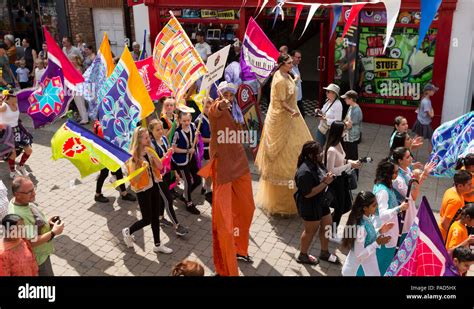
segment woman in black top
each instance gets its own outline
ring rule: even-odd
[[[308,254],[311,243],[314,236],[319,229],[321,248],[320,259],[327,261],[334,262],[338,261],[336,256],[329,253],[328,248],[329,239],[326,231],[331,228],[332,220],[329,207],[331,196],[328,186],[334,179],[333,173],[327,173],[323,163],[323,150],[319,143],[314,141],[309,141],[304,144],[297,164],[298,169],[295,178],[297,189],[295,197],[299,215],[304,219],[304,230],[301,236],[301,243],[300,252],[296,259],[298,263],[314,265],[320,263],[315,257]]]

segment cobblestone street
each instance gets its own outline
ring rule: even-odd
[[[173,265],[185,258],[201,262],[205,267],[206,275],[213,275],[211,219],[211,207],[196,189],[195,196],[201,215],[192,215],[184,210],[184,204],[179,201],[175,202],[178,218],[191,231],[186,238],[178,238],[172,229],[162,228],[162,242],[174,250],[172,255],[155,254],[152,250],[153,243],[151,230],[148,226],[142,231],[135,234],[136,240],[134,249],[127,249],[121,237],[121,230],[128,226],[141,216],[136,202],[132,203],[121,200],[117,191],[107,188],[103,194],[113,202],[103,204],[94,202],[96,174],[80,180],[78,172],[68,160],[52,161],[50,141],[60,122],[39,130],[33,130],[30,120],[22,115],[25,124],[34,134],[34,152],[27,165],[37,186],[36,202],[48,217],[58,214],[65,223],[65,233],[55,239],[55,253],[52,257],[54,272],[59,276],[168,276]],[[294,256],[298,250],[303,221],[299,217],[287,218],[269,218],[257,207],[251,229],[250,254],[254,259],[254,264],[238,263],[243,276],[340,276],[340,267],[323,261],[315,267],[305,266],[296,263]],[[375,162],[364,166],[362,170],[359,186],[359,190],[371,190],[377,162],[389,152],[387,146],[391,128],[387,126],[363,124],[363,141],[359,149],[360,154],[373,156]],[[443,193],[453,182],[449,179],[440,179],[430,178],[424,186],[422,193],[427,196],[434,210],[439,209]],[[8,179],[8,167],[3,162],[0,166],[1,179],[8,188],[12,182]],[[423,151],[417,154],[417,160],[425,162],[428,156],[424,144]],[[252,164],[254,195],[258,187],[258,177]],[[314,255],[319,254],[319,240],[315,240],[310,252]],[[343,262],[345,255],[331,243],[331,247]],[[307,119],[311,132],[315,132],[315,122],[311,119]]]

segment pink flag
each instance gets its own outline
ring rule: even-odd
[[[145,59],[135,63],[138,69],[139,73],[142,78],[146,88],[147,89],[152,100],[158,100],[165,96],[170,96],[171,92],[162,81],[158,79],[155,75],[156,71],[153,65],[153,57],[149,57]]]

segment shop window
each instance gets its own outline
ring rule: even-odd
[[[238,10],[230,9],[221,9],[217,10],[213,9],[160,9],[160,17],[163,19],[162,26],[166,24],[167,20],[170,16],[168,11],[172,11],[174,15],[180,22],[183,28],[186,32],[189,38],[195,43],[195,39],[197,31],[203,31],[206,35],[206,41],[211,45],[212,53],[217,51],[226,45],[233,42],[237,35],[239,28],[239,20],[240,18]]]
[[[361,103],[368,103],[411,106],[417,106],[421,98],[423,86],[432,80],[436,41],[437,29],[430,29],[419,52],[415,52],[418,39],[418,29],[414,27],[395,27],[385,53],[383,51],[385,34],[386,16],[382,15],[378,17],[362,12],[357,35],[357,53],[352,57],[348,57],[353,47],[347,39],[341,39],[343,27],[339,25],[336,30],[335,61],[335,81],[341,86],[341,90],[345,91],[351,88],[359,92]],[[399,23],[412,24],[417,22],[416,12],[409,15],[403,14],[399,18]],[[372,25],[381,22],[381,26]],[[372,26],[364,26],[368,23]]]

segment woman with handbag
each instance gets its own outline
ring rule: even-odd
[[[326,170],[323,164],[322,148],[318,142],[310,141],[304,144],[297,163],[298,169],[295,176],[297,191],[294,195],[296,202],[299,214],[304,221],[304,229],[301,236],[301,241],[300,252],[296,259],[297,263],[315,265],[320,262],[313,256],[308,254],[309,249],[314,236],[319,228],[319,233],[321,245],[321,250],[320,259],[334,263],[339,262],[338,257],[328,252],[329,240],[326,233],[327,229],[331,227],[332,221],[329,208],[334,198],[332,191],[328,188],[334,179],[334,175]]]
[[[352,202],[348,177],[352,177],[350,173],[351,169],[359,169],[361,165],[360,161],[348,160],[346,158],[346,153],[345,153],[341,143],[343,139],[344,128],[345,128],[344,122],[340,121],[334,121],[329,129],[327,142],[325,146],[324,156],[324,160],[327,170],[333,173],[336,177],[335,181],[331,184],[336,198],[333,205],[334,210],[332,217],[336,229],[340,222],[342,215],[350,211]],[[336,231],[333,231],[332,240],[336,242],[340,242],[341,238],[337,236]]]
[[[316,117],[320,120],[318,128],[316,134],[316,139],[323,148],[326,141],[327,132],[334,121],[341,121],[343,113],[343,107],[341,102],[339,99],[339,93],[340,89],[338,85],[334,84],[330,84],[322,89],[326,89],[327,100],[322,109],[315,109]]]
[[[17,156],[23,151],[23,154],[20,160],[18,170],[23,176],[28,176],[29,172],[25,169],[24,165],[32,153],[32,149],[31,145],[33,140],[32,136],[23,126],[19,118],[20,114],[17,102],[16,96],[7,90],[2,92],[2,97],[0,100],[0,124],[11,127],[14,136],[15,148],[10,154],[5,157],[10,169],[10,178],[13,179],[17,174],[15,168],[15,161]]]

